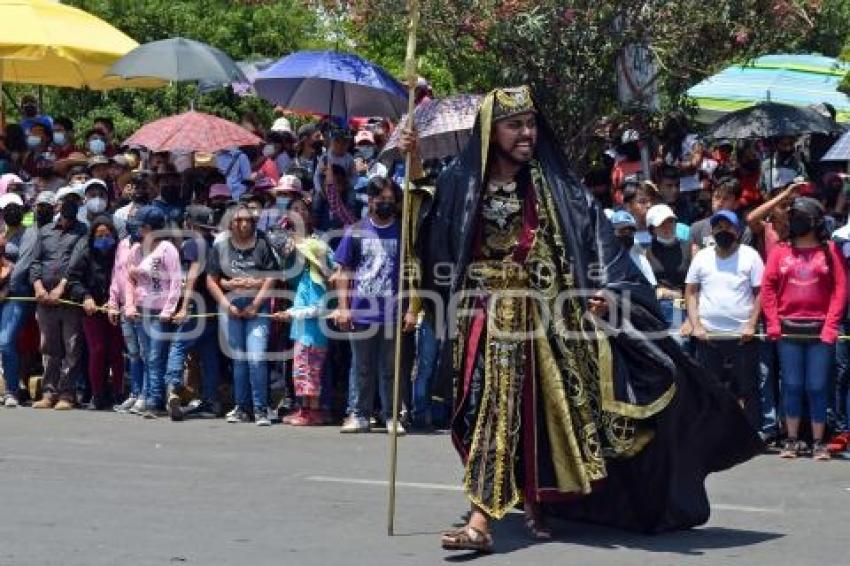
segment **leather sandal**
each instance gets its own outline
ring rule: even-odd
[[[458,551],[471,551],[484,554],[488,554],[493,552],[493,539],[491,533],[485,533],[474,527],[467,525],[455,531],[444,533],[441,540],[443,550]]]

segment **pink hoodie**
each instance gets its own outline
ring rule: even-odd
[[[128,274],[127,270],[128,262],[131,254],[140,244],[131,242],[129,238],[124,238],[118,243],[109,292],[108,308],[118,310],[121,305],[124,304],[125,288],[128,283]]]
[[[142,258],[142,249],[139,244],[130,251],[127,271],[128,279],[124,289],[125,313],[133,316],[139,307],[160,312],[161,316],[169,317],[175,313],[181,294],[182,273],[178,249],[169,241],[164,240],[157,243],[154,249],[146,256]]]

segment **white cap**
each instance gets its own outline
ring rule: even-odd
[[[16,204],[23,207],[23,202],[21,198],[18,194],[14,193],[7,193],[0,196],[0,209],[4,209],[10,204]]]
[[[648,226],[656,228],[662,224],[665,221],[671,218],[675,219],[677,218],[673,210],[666,204],[653,205],[647,212],[646,217],[646,222]]]
[[[302,185],[301,181],[297,176],[291,175],[284,175],[280,180],[276,188],[276,192],[286,193],[287,192],[302,192]]]
[[[93,186],[97,186],[102,189],[108,193],[108,188],[105,182],[97,178],[90,179],[82,184],[83,195]],[[60,191],[61,194],[61,188]]]
[[[284,132],[293,133],[290,121],[284,117],[276,119],[271,128],[271,131],[276,132]]]
[[[59,189],[56,194],[56,200],[60,201],[67,196],[72,195],[77,195],[82,201],[85,197],[85,192],[82,185],[73,185],[71,186],[66,186]]]

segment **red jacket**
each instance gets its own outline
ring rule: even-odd
[[[847,270],[844,259],[836,245],[831,242],[827,245],[830,253],[829,259],[822,247],[806,248],[794,248],[785,243],[775,246],[769,254],[763,278],[761,295],[763,311],[766,319],[768,336],[773,340],[781,336],[781,320],[787,319],[808,320],[823,320],[824,324],[820,336],[822,342],[835,343],[839,332],[839,326],[844,314],[847,300]]]

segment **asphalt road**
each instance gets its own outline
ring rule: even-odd
[[[230,425],[220,420],[177,423],[106,413],[54,413],[21,408],[0,411],[0,566],[201,565],[263,566],[268,565],[430,565],[466,560],[440,550],[438,534],[456,521],[467,505],[458,487],[460,469],[446,436],[412,436],[400,439],[399,495],[395,537],[386,537],[386,434],[343,436],[334,428],[296,429],[280,426],[262,429],[250,424]],[[676,565],[835,565],[848,563],[850,512],[850,462],[783,461],[766,455],[726,473],[713,476],[709,483],[714,513],[708,526],[686,532],[649,537],[575,523],[556,523],[558,540],[544,544],[529,542],[522,532],[520,515],[511,515],[494,528],[498,554],[474,560],[475,564]]]

